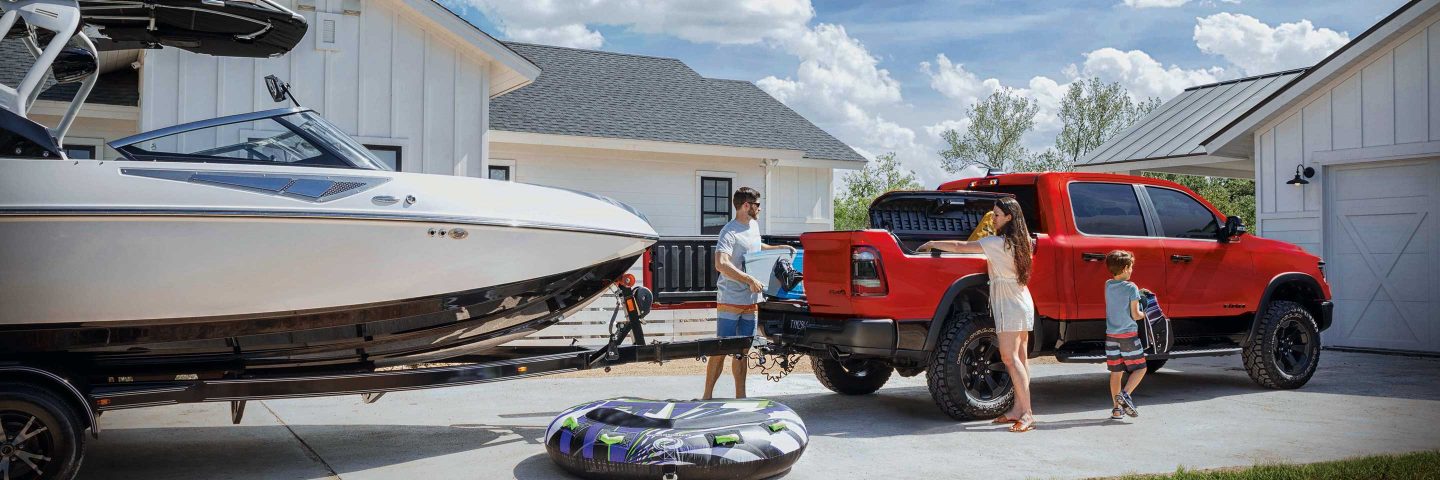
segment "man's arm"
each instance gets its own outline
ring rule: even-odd
[[[717,268],[721,275],[731,279],[748,285],[752,291],[759,292],[763,290],[763,286],[758,279],[755,278],[735,267],[731,262],[731,256],[729,252],[717,251],[715,263]]]
[[[789,249],[792,254],[798,250],[794,247],[789,245],[774,245],[762,244],[762,250]]]

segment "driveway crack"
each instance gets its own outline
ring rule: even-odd
[[[307,457],[323,466],[328,473],[330,478],[337,479],[341,478],[332,466],[326,461],[286,422],[265,402],[261,401],[260,404],[295,438],[302,448]]]

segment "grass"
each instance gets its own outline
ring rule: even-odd
[[[1298,465],[1284,464],[1262,465],[1242,468],[1213,470],[1187,470],[1183,468],[1172,474],[1154,475],[1135,475],[1118,477],[1119,480],[1293,480],[1326,479],[1403,480],[1440,479],[1440,451],[1425,451],[1398,455],[1380,455],[1328,462]]]

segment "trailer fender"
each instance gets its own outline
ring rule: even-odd
[[[945,329],[945,325],[955,301],[960,297],[961,292],[971,288],[988,288],[988,275],[984,273],[975,273],[963,277],[953,282],[943,295],[929,326],[923,351],[932,351],[936,348]]]
[[[79,389],[65,378],[50,371],[33,367],[17,365],[0,365],[0,379],[15,379],[47,387],[59,394],[69,402],[71,406],[86,416],[87,422],[85,426],[90,428],[93,437],[97,439],[101,429],[94,411],[89,402]]]

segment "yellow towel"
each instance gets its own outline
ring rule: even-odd
[[[993,210],[985,214],[980,222],[966,241],[975,241],[981,238],[995,235],[995,231],[993,219]]]

